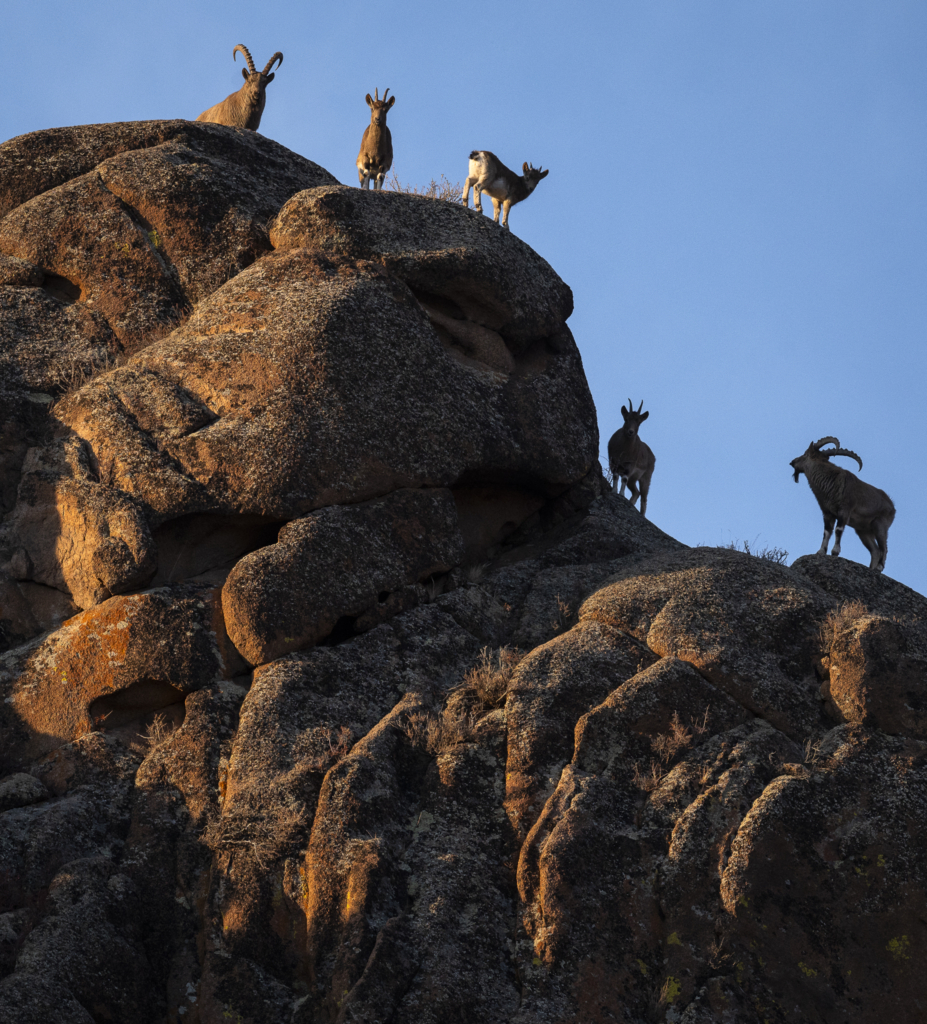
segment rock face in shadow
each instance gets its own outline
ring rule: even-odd
[[[608,490],[596,460],[599,434],[578,351],[568,328],[572,294],[542,257],[485,218],[440,200],[343,188],[319,167],[252,132],[186,122],[154,122],[38,132],[0,145],[0,833],[0,1024],[120,1021],[267,1024],[551,1024],[556,1021],[694,1024],[894,1023],[923,1017],[927,987],[917,966],[927,946],[927,598],[849,561],[809,556],[788,567],[732,550],[684,547]]]

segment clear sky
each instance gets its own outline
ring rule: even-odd
[[[834,435],[864,458],[862,478],[888,491],[899,511],[890,536],[887,574],[927,593],[924,395],[927,311],[927,5],[921,0],[622,0],[565,4],[500,0],[488,6],[395,0],[387,4],[99,0],[3,0],[6,99],[0,111],[0,140],[48,126],[197,115],[241,84],[231,48],[243,42],[261,67],[276,49],[286,56],[269,90],[261,132],[321,164],[345,183],[356,184],[354,161],[369,114],[363,95],[388,85],[398,99],[389,116],[398,176],[416,184],[441,175],[462,182],[471,148],[491,149],[513,168],[527,160],[551,169],[532,197],[512,212],[512,228],[548,260],[573,289],[576,309],[571,321],[596,403],[603,451],[629,396],[651,411],[641,434],[657,454],[648,517],[688,544],[740,541],[785,548],[792,558],[818,550],[822,516],[805,482],[795,487],[788,463],[818,437]],[[868,562],[868,554],[848,528],[844,556]]]

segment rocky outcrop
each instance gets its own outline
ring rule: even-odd
[[[254,133],[181,121],[36,132],[0,146],[0,514],[0,1023],[113,1021],[275,1024],[657,1022],[680,1024],[918,1020],[927,998],[916,964],[927,946],[927,599],[854,563],[812,555],[785,566],[731,550],[683,547],[606,488],[598,466],[595,414],[567,321],[573,297],[548,264],[515,237],[467,209],[420,197],[344,188],[318,167]]]

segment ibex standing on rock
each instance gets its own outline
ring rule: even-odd
[[[824,520],[824,538],[818,554],[825,554],[836,522],[836,539],[831,555],[840,555],[842,533],[847,523],[854,529],[871,556],[870,568],[880,572],[884,569],[887,551],[887,534],[895,516],[895,507],[886,492],[860,480],[855,474],[841,467],[831,465],[829,459],[837,454],[855,459],[862,471],[862,460],[855,452],[840,448],[840,441],[834,437],[825,437],[816,442],[812,442],[804,454],[790,461],[796,484],[803,471],[822,511]],[[822,447],[830,442],[836,446],[823,452]]]
[[[361,188],[368,189],[370,178],[374,178],[374,190],[382,190],[386,173],[390,170],[393,158],[391,134],[386,122],[388,111],[395,102],[396,97],[385,99],[390,89],[386,88],[383,99],[379,99],[377,88],[373,100],[367,93],[366,101],[371,110],[371,120],[363,135],[360,151],[356,163]]]
[[[469,206],[469,192],[472,184],[474,193],[474,209],[482,213],[481,193],[486,192],[492,200],[494,209],[494,222],[500,223],[500,208],[502,213],[501,227],[509,228],[508,218],[511,206],[527,198],[550,171],[532,167],[528,162],[523,164],[523,176],[518,176],[489,151],[472,151],[469,158],[469,173],[464,185],[461,200],[464,206]]]
[[[649,412],[641,412],[643,401],[636,412],[633,408],[633,403],[629,400],[627,409],[622,405],[621,410],[625,425],[613,434],[608,444],[609,467],[613,476],[613,490],[618,493],[618,482],[620,477],[621,487],[619,496],[623,497],[626,483],[629,487],[631,505],[635,505],[639,493],[641,500],[641,514],[645,517],[650,483],[655,465],[655,458],[649,446],[638,438],[639,425],[648,418]]]
[[[275,77],[274,73],[269,73],[274,63],[279,61],[278,67],[282,64],[283,56],[280,52],[275,53],[261,73],[256,70],[251,56],[245,45],[239,44],[233,48],[233,61],[238,51],[242,52],[249,70],[241,69],[245,82],[239,90],[231,94],[224,100],[201,113],[196,120],[200,122],[208,122],[257,131],[259,127],[266,100],[265,88]]]

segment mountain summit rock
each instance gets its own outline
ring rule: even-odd
[[[439,1024],[885,1022],[923,1018],[927,986],[917,967],[927,948],[927,599],[847,560],[808,556],[789,567],[742,552],[681,545],[611,492],[600,473],[595,410],[571,330],[572,292],[541,256],[484,216],[438,199],[344,187],[322,168],[252,131],[181,121],[71,127],[29,134],[0,147],[0,1023]]]

